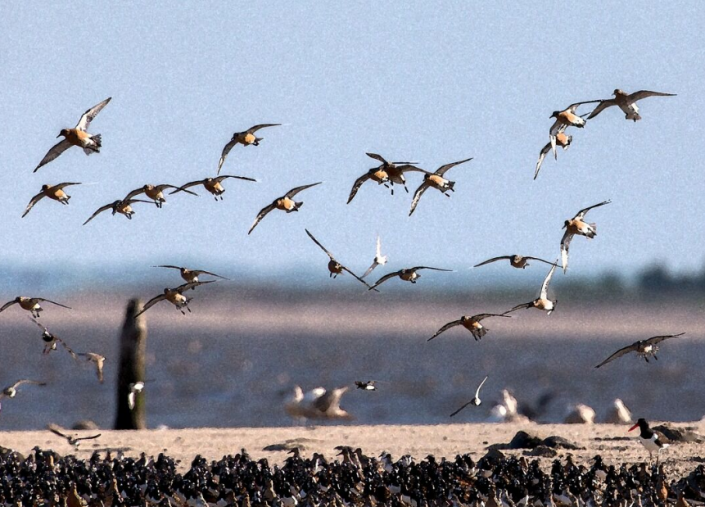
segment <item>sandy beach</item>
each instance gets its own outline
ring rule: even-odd
[[[437,457],[454,458],[456,454],[469,453],[475,460],[484,455],[491,444],[508,443],[518,431],[523,430],[544,437],[555,435],[563,437],[583,449],[570,451],[559,448],[557,457],[564,457],[570,452],[577,463],[585,463],[599,453],[608,464],[630,464],[648,460],[648,453],[637,440],[638,432],[627,433],[629,426],[603,424],[597,425],[566,425],[504,424],[324,426],[278,428],[196,429],[125,431],[82,431],[82,435],[102,434],[97,440],[85,442],[77,453],[80,458],[87,458],[96,450],[101,451],[122,449],[127,456],[139,456],[142,451],[149,456],[157,456],[161,451],[181,461],[180,467],[186,469],[197,454],[211,460],[246,449],[254,459],[267,458],[271,464],[282,463],[288,455],[286,450],[265,450],[266,447],[280,444],[299,445],[306,457],[317,451],[330,459],[336,456],[335,446],[344,445],[361,448],[365,454],[378,456],[382,451],[389,451],[396,460],[407,453],[420,460],[431,454]],[[63,455],[76,452],[65,441],[47,431],[0,432],[0,446],[10,448],[27,455],[34,446],[53,450]],[[678,443],[661,452],[661,460],[669,474],[684,475],[703,462],[703,444],[691,443]],[[690,428],[700,434],[705,434],[705,421],[694,423],[681,423],[671,425],[678,428]],[[523,450],[505,450],[506,454],[522,455]],[[549,465],[554,458],[541,458],[543,464]]]

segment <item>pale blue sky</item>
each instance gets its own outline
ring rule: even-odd
[[[464,268],[491,256],[515,253],[557,258],[562,222],[582,207],[610,198],[613,204],[590,213],[600,232],[596,240],[575,239],[571,249],[571,271],[583,275],[610,268],[634,270],[658,259],[679,270],[697,270],[703,265],[703,121],[693,116],[704,109],[705,11],[698,2],[667,2],[635,7],[624,2],[517,4],[498,2],[182,2],[26,2],[0,5],[0,109],[5,127],[0,138],[3,230],[0,262],[6,265],[67,265],[89,270],[89,263],[188,263],[221,269],[230,265],[261,271],[325,264],[325,257],[305,235],[304,226],[354,270],[368,266],[378,231],[394,268],[422,264],[459,269],[470,284],[476,275]],[[267,122],[288,124],[260,132],[266,138],[259,147],[234,147],[222,172],[259,178],[258,184],[228,180],[223,203],[208,197],[172,196],[163,210],[140,204],[132,221],[105,213],[86,226],[80,225],[99,207],[148,182],[180,184],[214,174],[222,147],[234,132]],[[450,200],[429,190],[412,217],[407,217],[411,197],[399,189],[393,197],[382,187],[366,183],[350,205],[345,204],[352,182],[373,165],[364,152],[375,151],[392,160],[416,160],[428,169],[471,156],[475,160],[448,173],[457,189]],[[537,181],[531,181],[539,150],[547,141],[551,112],[576,101],[610,97],[616,87],[631,91],[649,89],[679,94],[673,98],[650,98],[640,103],[643,120],[634,124],[613,107],[579,130],[573,129],[573,146],[555,162],[548,157]],[[33,174],[61,128],[74,126],[82,112],[110,95],[113,99],[89,129],[104,136],[102,153],[88,157],[75,148]],[[326,183],[299,195],[305,204],[299,214],[271,213],[248,238],[247,231],[259,209],[291,187],[321,180]],[[72,188],[69,208],[44,199],[22,220],[23,209],[42,184],[63,181],[96,183]],[[408,176],[411,192],[421,182],[418,174]]]

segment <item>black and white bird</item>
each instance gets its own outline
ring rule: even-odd
[[[374,380],[370,380],[366,381],[355,381],[356,388],[362,390],[372,391],[376,391],[377,390],[376,385],[376,381]]]
[[[43,354],[48,354],[52,351],[57,350],[57,344],[61,344],[72,357],[74,360],[77,359],[76,353],[60,338],[51,332],[43,325],[34,318],[30,316],[30,320],[36,324],[43,332],[41,337],[45,345],[43,350]]]
[[[134,410],[136,402],[136,394],[142,392],[145,386],[144,381],[137,381],[139,382],[129,383],[129,390],[127,398],[129,410]]]
[[[474,398],[457,409],[457,410],[450,414],[450,417],[454,417],[456,415],[468,406],[470,405],[477,406],[481,405],[481,399],[479,398],[479,394],[480,390],[488,378],[486,375],[480,384],[477,389]]]
[[[652,458],[652,454],[656,451],[658,460],[659,452],[663,449],[669,447],[668,439],[661,433],[650,428],[648,422],[643,418],[639,418],[636,424],[628,430],[630,432],[637,428],[640,429],[639,441],[649,452],[650,459]]]
[[[678,333],[680,334],[658,336],[652,337],[645,340],[639,340],[630,345],[620,349],[596,366],[596,369],[630,352],[636,352],[638,356],[643,358],[648,364],[650,356],[657,360],[658,360],[657,356],[655,355],[659,348],[655,345],[665,340],[680,337],[686,333]]]

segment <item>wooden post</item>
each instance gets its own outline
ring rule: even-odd
[[[120,358],[117,385],[117,410],[114,428],[118,430],[146,429],[145,392],[136,393],[134,409],[130,410],[128,403],[128,395],[130,391],[130,385],[138,381],[145,381],[145,357],[147,334],[147,330],[144,316],[135,317],[142,307],[141,300],[132,298],[128,303],[120,339]]]

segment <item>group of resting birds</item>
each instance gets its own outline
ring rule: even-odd
[[[155,459],[143,455],[139,458],[126,457],[120,452],[93,453],[89,459],[81,460],[36,448],[27,456],[0,447],[0,503],[7,506],[126,507],[138,505],[152,507],[365,507],[386,506],[411,507],[653,507],[674,503],[676,507],[689,507],[689,502],[700,502],[705,495],[705,468],[701,464],[685,476],[670,481],[662,466],[632,465],[608,466],[598,454],[587,465],[578,465],[569,453],[564,460],[557,459],[544,468],[538,459],[489,453],[476,461],[468,454],[458,455],[453,459],[427,457],[419,461],[407,454],[396,460],[386,451],[378,457],[366,456],[359,447],[337,446],[337,458],[330,460],[318,452],[304,458],[298,446],[292,449],[282,465],[272,465],[264,458],[255,461],[245,450],[210,462],[198,454],[183,473],[176,461],[162,453]]]

